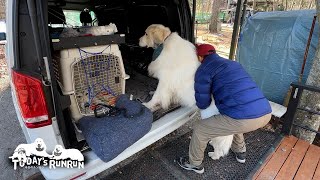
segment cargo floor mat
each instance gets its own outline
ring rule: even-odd
[[[149,93],[156,90],[158,82],[156,79],[148,77],[134,71],[130,71],[130,77],[131,78],[126,81],[126,94],[130,95],[132,94],[134,99],[139,99],[143,102],[148,102],[152,97],[152,93]],[[179,108],[179,106],[177,105],[171,105],[168,110],[159,109],[153,113],[154,115],[154,121],[158,120],[166,114],[175,110]]]
[[[154,150],[150,150],[140,158],[134,161],[130,164],[120,169],[116,172],[107,177],[107,179],[185,179],[244,179],[260,164],[262,163],[261,160],[269,150],[273,146],[279,141],[279,134],[265,129],[260,129],[246,134],[245,135],[247,150],[247,158],[245,164],[241,164],[236,161],[234,155],[231,151],[229,155],[219,160],[213,160],[207,156],[208,151],[213,151],[213,147],[208,146],[205,152],[204,166],[205,172],[200,175],[193,172],[187,171],[179,167],[173,160],[181,156],[187,155],[191,134],[190,132],[171,142],[161,147]]]

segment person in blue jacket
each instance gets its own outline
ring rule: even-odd
[[[208,44],[202,44],[197,46],[197,52],[199,60],[201,64],[195,75],[195,92],[196,104],[200,111],[202,120],[196,122],[193,128],[193,133],[189,147],[189,157],[180,157],[177,162],[182,168],[200,173],[204,173],[204,168],[202,164],[207,143],[213,138],[221,136],[234,135],[231,149],[234,153],[238,162],[245,163],[246,153],[246,149],[243,134],[257,129],[264,126],[270,121],[272,112],[270,104],[256,84],[244,69],[238,62],[220,57],[216,52],[214,47]],[[210,105],[212,101],[212,96],[216,106],[220,114],[211,116],[209,113],[215,110]]]

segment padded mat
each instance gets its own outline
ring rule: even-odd
[[[210,146],[207,146],[204,162],[205,171],[202,175],[187,171],[179,167],[180,166],[173,161],[175,159],[181,156],[187,155],[191,134],[191,132],[155,150],[150,150],[140,158],[107,177],[106,179],[184,179],[225,179],[229,180],[240,179],[245,179],[256,167],[260,163],[262,158],[277,141],[279,134],[265,129],[261,129],[245,134],[247,149],[247,158],[245,164],[241,164],[236,161],[234,155],[231,151],[229,155],[219,160],[213,160],[206,154],[214,149]]]

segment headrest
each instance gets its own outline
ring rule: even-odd
[[[65,16],[63,12],[62,8],[54,6],[49,6],[48,9],[48,23],[51,24],[65,24],[66,20]]]
[[[80,13],[80,22],[83,23],[92,23],[92,18],[89,11],[85,9],[85,10]]]

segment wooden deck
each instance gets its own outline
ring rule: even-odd
[[[264,163],[258,171],[254,175],[253,179],[260,180],[268,180],[275,179],[279,180],[281,179],[286,180],[290,179],[303,180],[310,180],[308,179],[320,180],[320,164],[319,160],[320,156],[320,147],[310,144],[293,136],[285,137],[284,138],[272,154],[266,159]]]

